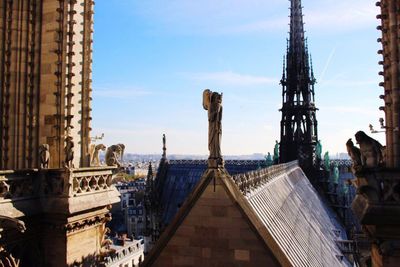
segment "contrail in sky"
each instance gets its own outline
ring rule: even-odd
[[[331,52],[324,67],[322,72],[321,73],[319,81],[319,83],[322,83],[326,72],[336,51],[336,47],[334,47]]]

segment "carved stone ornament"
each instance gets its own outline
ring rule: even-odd
[[[166,144],[166,136],[167,135],[163,134],[163,152],[162,156],[165,160],[166,156],[166,149],[167,151]]]
[[[382,166],[384,162],[382,152],[383,146],[376,140],[372,138],[366,134],[362,131],[358,131],[355,135],[355,138],[360,147],[361,161],[362,166],[365,167],[370,168],[374,168],[380,166]]]
[[[358,189],[357,194],[363,194],[369,198],[377,200],[381,198],[382,190],[384,187],[388,188],[388,185],[383,183],[383,180],[379,181],[372,175],[371,170],[384,166],[383,152],[384,148],[379,142],[369,136],[362,131],[358,131],[355,135],[355,139],[361,148],[356,147],[351,139],[348,140],[346,144],[347,151],[353,163],[352,168],[354,173],[358,180],[352,183]]]
[[[119,160],[120,155],[121,157],[122,149],[120,145],[113,145],[109,147],[108,148],[106,152],[105,159],[107,166],[116,166],[121,167],[121,163]]]
[[[209,167],[213,167],[215,168],[223,165],[223,161],[221,151],[222,124],[221,126],[223,108],[222,107],[222,94],[216,93],[218,92],[213,92],[207,89],[203,93],[203,108],[208,111],[208,120],[209,124],[208,137],[208,146],[210,154],[209,157]]]
[[[39,147],[39,151],[40,167],[42,169],[47,169],[49,168],[50,156],[49,145],[47,144],[43,144]]]
[[[23,233],[26,229],[25,225],[23,221],[12,218],[6,216],[0,215],[0,266],[9,267],[18,267],[20,263],[20,261],[14,257],[11,253],[9,253],[3,245],[3,242],[1,234],[4,230],[10,231],[11,230],[15,230],[21,233]]]
[[[351,138],[346,142],[346,146],[348,154],[350,157],[353,163],[352,166],[353,172],[354,172],[358,171],[361,167],[362,166],[360,149],[354,146],[354,144]]]
[[[67,136],[65,140],[65,146],[64,150],[65,154],[65,167],[68,168],[73,168],[74,150],[73,151],[74,145],[73,139],[71,136]]]
[[[106,151],[106,146],[104,144],[100,144],[96,145],[93,144],[91,150],[92,150],[91,157],[91,161],[90,166],[100,166],[100,160],[99,155],[100,157],[100,151]]]
[[[241,192],[245,195],[249,194],[253,191],[261,186],[261,185],[266,184],[273,180],[274,178],[279,176],[284,173],[294,169],[299,166],[297,161],[293,161],[288,163],[270,166],[270,167],[245,173],[238,174],[233,176],[233,180],[239,188]]]
[[[117,144],[120,148],[121,150],[118,156],[121,163],[122,161],[123,163],[123,158],[125,149],[125,145],[123,144]]]

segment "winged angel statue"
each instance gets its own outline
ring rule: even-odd
[[[222,93],[220,94],[216,92],[212,92],[211,90],[207,89],[203,91],[203,105],[204,109],[208,111],[209,130],[208,133],[208,145],[210,153],[209,160],[216,161],[216,165],[220,165],[224,163],[223,162],[221,152],[221,143],[222,129],[221,125],[222,115]]]

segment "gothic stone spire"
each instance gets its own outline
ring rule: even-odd
[[[280,162],[283,163],[298,159],[300,164],[305,171],[315,169],[317,166],[315,150],[317,139],[317,132],[316,109],[314,101],[314,85],[315,81],[311,66],[307,43],[304,32],[304,27],[302,11],[301,0],[291,0],[290,29],[286,58],[286,69],[284,65],[284,71],[281,82],[282,88],[282,109],[280,155]]]

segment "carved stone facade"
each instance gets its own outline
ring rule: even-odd
[[[0,241],[1,253],[8,252],[12,256],[0,259],[0,266],[10,259],[15,259],[20,266],[66,266],[81,262],[89,263],[106,256],[109,244],[105,236],[108,231],[104,224],[111,219],[109,212],[112,204],[119,201],[119,194],[111,184],[114,167],[98,167],[90,168],[91,76],[93,17],[94,0],[0,0],[0,7],[0,169],[0,214],[13,219],[19,219],[25,223],[26,231],[22,234],[7,230],[3,231]]]
[[[399,266],[400,258],[400,141],[399,124],[400,120],[399,69],[400,3],[396,0],[381,0],[375,4],[381,8],[381,14],[376,16],[381,22],[377,29],[382,31],[382,37],[377,40],[382,43],[382,49],[377,52],[384,58],[378,63],[384,67],[379,74],[383,76],[383,80],[380,84],[384,89],[384,93],[380,97],[386,103],[380,109],[385,111],[386,125],[382,125],[386,132],[385,166],[370,167],[362,161],[362,166],[355,170],[357,191],[357,195],[352,204],[352,209],[360,221],[371,245],[371,267],[392,267]],[[361,156],[363,150],[360,144]]]
[[[95,168],[73,169],[68,170],[58,169],[48,169],[40,171],[0,171],[0,213],[11,218],[20,218],[25,222],[26,232],[22,235],[12,235],[6,234],[4,238],[0,240],[0,244],[6,248],[14,248],[16,258],[21,260],[21,266],[64,266],[83,261],[90,255],[98,257],[104,253],[105,237],[106,232],[105,223],[111,219],[109,212],[112,204],[119,201],[119,194],[111,183],[113,167],[99,167]],[[19,259],[18,256],[25,255],[30,248],[24,247],[23,243],[29,243],[29,240],[35,240],[38,252],[33,256],[28,255]]]
[[[63,166],[65,138],[70,135],[75,143],[74,150],[74,166],[89,166],[89,156],[88,149],[89,145],[91,101],[91,57],[93,13],[94,0],[2,0],[0,4],[0,33],[2,37],[0,43],[0,58],[1,104],[0,115],[1,119],[0,144],[0,169],[17,169],[38,168],[40,163],[38,150],[41,144],[48,144],[51,157],[49,167],[56,168]]]
[[[400,134],[399,130],[400,116],[400,98],[399,89],[400,83],[399,56],[400,50],[399,43],[400,31],[399,27],[400,17],[400,3],[396,0],[381,0],[375,4],[381,8],[381,14],[377,15],[377,17],[381,22],[377,29],[382,32],[382,37],[377,39],[382,45],[382,49],[377,52],[382,55],[382,60],[378,62],[384,68],[379,74],[383,76],[383,81],[379,85],[383,87],[384,93],[379,97],[384,100],[384,106],[379,108],[385,112],[386,124],[384,127],[386,131],[386,158],[387,166],[399,168],[400,166]]]

